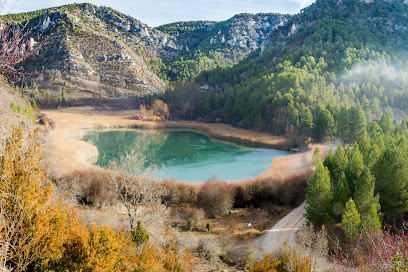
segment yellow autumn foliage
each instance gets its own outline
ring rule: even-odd
[[[30,132],[24,137],[23,129],[15,128],[11,137],[4,142],[0,154],[0,268],[8,267],[14,271],[84,271],[189,271],[191,267],[191,256],[186,252],[179,252],[179,248],[172,242],[165,248],[147,244],[138,255],[137,248],[127,232],[116,231],[110,226],[95,226],[88,227],[79,218],[75,209],[63,201],[53,197],[52,185],[46,183],[46,175],[42,164],[44,159],[39,141],[39,131]]]
[[[249,269],[249,272],[277,272],[277,267],[278,267],[280,263],[281,262],[273,258],[271,254],[266,254],[264,257],[263,261],[258,263],[253,264]]]

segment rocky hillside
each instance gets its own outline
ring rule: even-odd
[[[46,45],[35,60],[22,64],[29,71],[40,71],[41,75],[33,79],[37,88],[49,91],[52,97],[60,96],[64,91],[67,101],[82,103],[98,102],[113,98],[124,100],[156,93],[162,93],[166,87],[165,81],[182,80],[193,80],[200,72],[237,63],[251,52],[259,48],[273,30],[285,24],[290,16],[275,14],[240,14],[226,21],[218,22],[199,21],[195,22],[180,22],[152,28],[136,19],[106,7],[99,7],[89,4],[74,4],[26,13],[3,16],[4,20],[18,24],[29,22],[28,27],[33,37],[32,44],[36,44],[40,33],[49,38]]]
[[[269,41],[268,37],[277,29],[285,25],[291,17],[290,15],[285,15],[269,13],[261,13],[257,14],[239,14],[225,21],[220,22],[202,21],[178,22],[161,26],[157,29],[169,35],[172,39],[176,40],[183,50],[180,57],[163,63],[157,61],[152,65],[152,69],[163,78],[170,80],[192,80],[203,71],[210,70],[219,67],[226,67],[237,63],[254,51],[263,46],[264,41]]]
[[[215,49],[222,47],[236,47],[241,49],[247,53],[260,47],[264,41],[274,29],[284,25],[288,21],[289,15],[284,15],[269,13],[261,13],[257,14],[239,14],[226,21],[218,22],[202,21],[182,22],[178,22],[161,26],[157,28],[159,30],[178,40],[178,42],[190,49],[199,49],[205,47]]]
[[[33,80],[38,88],[49,90],[53,96],[58,96],[64,89],[68,101],[77,101],[135,97],[143,96],[147,94],[164,92],[166,86],[164,82],[148,69],[145,64],[145,59],[151,57],[158,57],[162,59],[169,59],[179,56],[179,47],[171,37],[147,26],[134,18],[119,13],[108,8],[98,7],[88,4],[71,5],[23,14],[9,15],[4,19],[19,23],[30,22],[27,29],[31,29],[34,38],[40,33],[49,38],[46,45],[35,60],[24,64],[25,69],[31,71],[37,70],[43,74]]]

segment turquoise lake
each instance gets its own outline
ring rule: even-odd
[[[88,131],[81,140],[91,143],[99,149],[99,156],[96,164],[102,167],[108,167],[112,161],[116,161],[120,164],[128,157],[136,154],[145,158],[145,167],[156,165],[155,177],[173,179],[183,181],[194,181],[201,182],[213,177],[223,180],[232,181],[257,176],[269,168],[274,158],[290,154],[290,152],[265,148],[256,148],[214,139],[202,134],[190,131],[171,129],[146,130],[142,129],[126,130]]]

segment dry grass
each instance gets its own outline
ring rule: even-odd
[[[284,207],[274,206],[275,212],[271,212],[266,208],[261,208],[255,209],[247,208],[233,209],[230,214],[222,217],[204,220],[203,225],[206,225],[209,221],[213,226],[213,233],[222,236],[227,235],[237,239],[246,241],[251,240],[262,234],[266,230],[290,211],[290,207]],[[251,223],[251,226],[247,225]]]

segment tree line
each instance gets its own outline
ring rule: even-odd
[[[390,115],[384,115],[379,122],[370,122],[367,128],[353,147],[338,145],[335,151],[331,150],[323,161],[316,159],[316,168],[308,184],[306,198],[309,205],[306,215],[307,219],[317,225],[335,222],[341,223],[341,227],[349,238],[357,238],[363,227],[369,230],[380,230],[383,221],[394,226],[401,226],[408,213],[408,167],[407,163],[408,155],[408,146],[407,142],[408,122],[404,121],[394,126]]]

